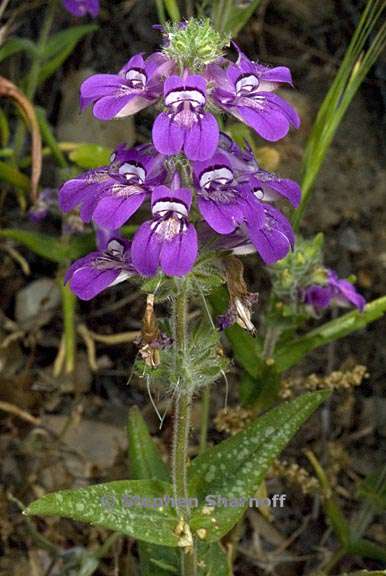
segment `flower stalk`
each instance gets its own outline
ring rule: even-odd
[[[191,420],[192,391],[183,368],[187,345],[187,303],[186,284],[183,280],[179,286],[174,309],[175,349],[178,387],[174,415],[174,431],[172,461],[173,493],[177,506],[177,512],[184,522],[189,522],[190,512],[187,477],[188,461],[188,445]],[[196,563],[194,550],[192,541],[192,546],[184,548],[181,553],[181,575],[186,576],[194,576],[196,572]]]

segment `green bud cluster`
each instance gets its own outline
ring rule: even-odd
[[[298,289],[313,284],[317,284],[324,285],[327,281],[327,274],[323,264],[323,257],[322,253],[323,241],[323,236],[319,234],[310,240],[298,240],[294,251],[289,253],[287,257],[279,262],[272,268],[273,286],[274,293],[280,298],[286,300],[296,300]]]
[[[216,60],[223,55],[224,48],[230,44],[230,37],[222,35],[214,29],[209,19],[194,19],[192,18],[180,24],[172,24],[168,23],[165,25],[164,34],[166,42],[163,52],[170,58],[176,61],[182,70],[186,68],[193,72],[199,72],[208,64]]]

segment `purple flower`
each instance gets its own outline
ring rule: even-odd
[[[90,300],[107,288],[124,281],[137,273],[131,262],[130,249],[130,243],[126,240],[119,238],[109,240],[105,249],[93,252],[78,260],[72,263],[65,276],[65,283],[69,282],[71,290],[82,300]]]
[[[275,208],[261,201],[254,193],[249,182],[238,182],[235,176],[230,163],[225,155],[217,152],[210,161],[194,163],[194,170],[195,182],[198,189],[198,206],[202,215],[211,228],[220,234],[228,235],[234,233],[239,226],[244,234],[255,247],[266,264],[271,264],[284,257],[293,246],[294,242],[294,237],[292,229],[286,218]]]
[[[214,81],[216,87],[212,94],[215,103],[255,130],[263,138],[270,141],[276,141],[286,136],[291,125],[297,128],[300,126],[300,120],[295,110],[283,99],[273,92],[283,83],[292,84],[291,74],[288,68],[282,67],[269,68],[251,61],[238,49],[239,55],[236,64],[230,64],[226,70],[215,64],[209,65],[207,72],[210,79]]]
[[[246,180],[249,184],[256,197],[266,202],[276,201],[281,198],[286,198],[295,208],[299,205],[301,197],[301,190],[298,183],[290,179],[285,179],[262,169],[258,166],[251,148],[247,145],[246,149],[242,150],[234,141],[225,134],[221,132],[220,139],[220,149],[224,153],[231,164],[233,170],[240,180]]]
[[[81,106],[82,110],[93,103],[93,115],[100,120],[105,120],[132,115],[157,101],[162,93],[162,77],[169,72],[174,65],[166,56],[158,52],[151,55],[145,61],[141,54],[133,56],[118,74],[97,74],[90,77],[81,84]]]
[[[98,16],[100,9],[100,0],[63,0],[64,7],[68,12],[77,17],[82,17],[89,13],[94,19]]]
[[[216,150],[219,138],[219,129],[215,117],[210,113],[205,111],[206,99],[206,80],[200,75],[187,75],[183,77],[173,75],[166,80],[164,86],[164,102],[167,110],[158,115],[153,126],[152,136],[154,145],[159,152],[166,155],[177,154],[183,150],[186,156],[191,160],[205,160],[211,158]]]
[[[348,281],[344,279],[340,279],[335,272],[331,270],[327,270],[327,284],[323,286],[321,285],[312,285],[306,288],[304,299],[305,303],[312,306],[317,313],[333,304],[345,307],[351,305],[362,311],[366,303],[365,299],[359,294],[354,286]]]
[[[58,196],[57,189],[49,188],[44,188],[40,193],[37,200],[35,202],[31,207],[28,213],[28,216],[31,221],[36,224],[41,222],[47,217],[49,213],[57,211],[58,205]]]
[[[100,227],[114,230],[119,228],[139,209],[146,197],[150,196],[152,187],[162,183],[166,174],[163,167],[163,158],[152,150],[142,147],[135,149],[126,149],[120,146],[113,155],[110,165],[86,172],[74,179],[67,181],[60,190],[60,205],[63,211],[68,212],[80,204],[81,208],[80,215],[85,222],[93,221]]]
[[[188,222],[188,215],[191,205],[192,197],[191,190],[184,188],[179,188],[178,178],[175,178],[170,188],[163,186],[159,186],[154,189],[151,200],[153,219],[142,224],[133,239],[132,250],[133,264],[138,271],[145,276],[153,276],[157,271],[159,266],[165,274],[171,276],[182,276],[188,273],[192,268],[197,256],[198,248],[197,234],[193,225]]]

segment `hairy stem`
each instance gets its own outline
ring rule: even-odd
[[[205,387],[202,393],[201,409],[200,420],[200,438],[199,453],[202,454],[206,450],[207,446],[207,441],[208,425],[210,406],[210,387]]]
[[[184,358],[186,354],[187,342],[187,303],[185,282],[181,281],[175,305],[174,314],[176,365],[179,382],[175,405],[174,426],[174,435],[172,463],[174,497],[176,501],[178,514],[188,523],[190,516],[190,509],[188,497],[187,478],[188,454],[188,445],[191,417],[192,391],[184,373]],[[181,551],[181,576],[196,576],[196,562],[194,548],[191,549],[185,549]]]

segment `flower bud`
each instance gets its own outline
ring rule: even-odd
[[[178,62],[182,69],[188,68],[192,71],[199,71],[208,64],[215,61],[221,57],[225,46],[229,45],[229,38],[221,35],[213,28],[209,19],[205,19],[199,20],[191,19],[184,22],[176,24],[167,24],[164,29],[165,44],[163,51],[169,58]]]

